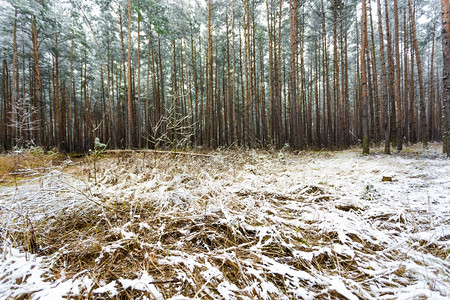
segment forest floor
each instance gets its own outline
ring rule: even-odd
[[[384,155],[381,148],[374,148],[371,155],[362,155],[360,149],[333,152],[245,151],[222,150],[194,155],[163,153],[131,153],[123,152],[107,154],[94,164],[93,158],[73,159],[59,155],[24,153],[1,156],[0,183],[0,299],[120,298],[149,299],[450,299],[450,161],[441,154],[441,144],[432,144],[429,149],[413,146],[393,155]]]

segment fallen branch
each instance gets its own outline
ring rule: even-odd
[[[120,150],[108,150],[104,151],[104,153],[111,154],[134,153],[150,153],[165,154],[184,155],[193,156],[212,157],[216,157],[213,155],[203,154],[199,153],[185,152],[171,151],[157,150],[145,149],[135,150],[124,149]]]

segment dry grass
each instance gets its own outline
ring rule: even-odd
[[[43,174],[52,168],[64,166],[64,161],[68,159],[68,157],[62,154],[54,153],[44,153],[40,151],[25,150],[17,153],[1,154],[0,157],[0,185],[7,186],[13,185],[21,181]]]
[[[152,283],[166,299],[181,293],[190,298],[212,299],[218,296],[216,287],[225,280],[238,288],[235,294],[241,297],[262,298],[258,285],[264,281],[274,285],[279,291],[290,298],[298,297],[292,291],[294,286],[306,288],[318,299],[345,298],[342,294],[332,289],[321,279],[306,279],[302,282],[289,275],[276,272],[275,262],[290,267],[292,273],[303,272],[315,276],[337,276],[358,284],[370,291],[371,278],[381,284],[390,279],[390,274],[372,278],[360,265],[386,249],[385,245],[365,238],[355,233],[347,233],[348,241],[358,253],[353,256],[334,250],[333,245],[343,245],[340,233],[334,229],[324,230],[316,220],[305,220],[300,227],[293,224],[312,205],[328,205],[341,214],[352,214],[361,209],[357,206],[332,205],[339,198],[322,185],[307,185],[295,192],[256,190],[241,188],[234,191],[226,187],[238,184],[242,171],[258,176],[285,171],[285,161],[270,166],[276,169],[264,169],[261,160],[278,160],[278,153],[267,151],[255,155],[250,152],[229,152],[225,151],[208,157],[157,153],[123,153],[107,154],[98,164],[97,174],[99,186],[90,185],[83,194],[92,200],[89,205],[78,209],[64,210],[33,223],[33,227],[21,232],[19,224],[10,228],[9,237],[19,246],[30,249],[30,232],[34,237],[38,254],[48,256],[52,264],[51,277],[56,280],[63,272],[68,279],[86,275],[96,281],[90,290],[82,291],[81,296],[88,298],[108,297],[108,294],[97,294],[93,291],[98,287],[121,278],[137,279],[144,271],[154,279]],[[65,171],[72,176],[93,180],[92,160],[84,159]],[[55,157],[27,154],[21,162],[21,167],[38,168],[57,162]],[[117,299],[154,298],[150,291],[121,286]],[[17,168],[14,156],[1,156],[0,161],[2,176],[10,176],[11,168]],[[422,251],[444,258],[446,249],[434,244],[422,244]],[[390,215],[373,216],[372,220],[405,227],[405,219],[394,221]],[[210,269],[209,265],[219,270],[208,281],[203,274]],[[309,260],[298,255],[299,252],[312,255]],[[364,298],[368,295],[354,290],[359,297]],[[281,294],[269,293],[269,297],[278,298]],[[390,250],[394,260],[401,256]],[[405,274],[394,270],[400,278]],[[404,281],[392,285],[404,286]]]

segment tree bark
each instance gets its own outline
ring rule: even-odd
[[[397,0],[393,0],[394,8],[394,21],[395,43],[395,64],[396,72],[395,70],[396,77],[395,81],[396,85],[395,89],[396,107],[396,125],[397,125],[396,129],[397,137],[396,135],[397,148],[398,152],[402,150],[402,142],[403,138],[402,127],[402,103],[400,93],[401,95],[400,86],[401,82],[400,61],[399,35],[399,30],[398,9]]]
[[[59,151],[63,150],[63,132],[61,120],[61,116],[59,94],[59,66],[58,43],[58,35],[56,32],[55,37],[55,62],[54,87],[55,85],[54,92],[54,113],[56,129],[56,145]]]
[[[430,64],[429,88],[429,92],[428,119],[428,135],[429,139],[434,139],[435,137],[435,110],[434,87],[434,56],[435,34],[435,28],[436,24],[434,24],[433,27],[432,40],[432,44]]]
[[[208,3],[208,47],[207,51],[208,51],[207,57],[208,65],[207,64],[208,72],[207,70],[208,76],[208,95],[206,121],[206,135],[207,143],[208,147],[214,147],[215,143],[213,135],[214,130],[214,124],[212,116],[213,112],[213,52],[212,35],[211,12],[211,0],[209,0]]]
[[[415,17],[413,11],[412,3],[411,0],[408,0],[410,17],[411,22],[411,26],[413,38],[413,45],[415,52],[416,60],[417,64],[419,85],[420,101],[420,126],[422,138],[423,147],[426,148],[428,147],[428,135],[426,115],[425,92],[423,78],[422,64],[421,57],[419,51],[417,39],[416,34]]]
[[[443,138],[444,142],[443,147],[444,153],[446,153],[448,158],[450,155],[450,2],[447,0],[441,0],[442,12],[442,43],[444,63],[443,70],[443,100],[442,98],[443,106]]]
[[[368,127],[367,104],[367,85],[366,62],[367,52],[368,48],[367,29],[367,21],[366,4],[366,0],[362,0],[362,12],[361,35],[362,39],[361,48],[361,74],[362,96],[362,126],[363,134],[362,132],[363,140],[363,154],[369,154],[369,144]]]
[[[383,115],[382,119],[383,125],[383,132],[385,144],[384,150],[385,154],[390,154],[390,141],[389,118],[389,101],[387,88],[386,67],[384,47],[384,39],[382,23],[383,23],[382,18],[381,5],[380,0],[377,0],[378,22],[378,26],[380,45],[380,52],[381,72],[382,70],[381,79],[381,89],[383,109]]]
[[[291,66],[291,88],[290,121],[290,138],[292,146],[297,150],[299,146],[298,136],[297,132],[299,127],[298,120],[297,94],[297,72],[298,64],[297,60],[298,54],[297,55],[298,45],[297,20],[297,14],[298,4],[297,0],[290,0],[289,6],[290,10],[290,26]]]
[[[40,70],[39,63],[38,40],[38,35],[37,31],[36,18],[37,17],[33,16],[32,31],[33,56],[34,64],[35,91],[35,94],[38,113],[38,118],[40,126],[38,131],[37,141],[38,145],[43,146],[44,144],[44,115],[42,99],[42,90]]]
[[[127,148],[130,149],[133,147],[133,109],[132,94],[131,59],[131,27],[132,5],[132,0],[129,0],[128,5],[128,68],[127,73],[128,71],[128,82],[127,105]]]
[[[74,29],[72,28],[71,48],[70,53],[70,66],[69,87],[69,102],[68,123],[68,148],[70,152],[74,151],[73,129],[72,122],[72,114],[73,92],[73,68],[74,46]]]
[[[386,31],[387,47],[388,69],[388,75],[389,95],[389,99],[390,105],[389,109],[390,123],[390,136],[391,140],[396,139],[396,120],[395,109],[396,103],[395,98],[396,100],[395,87],[395,74],[394,61],[393,59],[394,55],[392,47],[392,41],[390,28],[389,23],[390,22],[389,15],[388,1],[385,0],[385,9]]]
[[[21,122],[17,119],[16,112],[19,108],[15,106],[17,106],[18,94],[17,95],[18,89],[18,66],[17,59],[18,61],[17,46],[17,7],[14,13],[13,36],[13,53],[12,72],[11,95],[11,109],[10,122],[12,126],[11,131],[11,139],[12,143],[16,143],[15,139],[18,133],[17,130],[20,125],[16,122]],[[21,145],[17,145],[18,147],[23,146]],[[22,141],[18,141],[19,143]]]

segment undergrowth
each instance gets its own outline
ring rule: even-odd
[[[6,245],[30,250],[30,233],[35,237],[34,253],[47,258],[50,268],[47,275],[49,280],[74,280],[84,275],[94,281],[76,293],[68,294],[68,298],[115,297],[121,299],[156,298],[154,287],[165,300],[178,294],[190,298],[214,299],[218,297],[257,298],[306,298],[329,299],[348,297],[348,292],[359,298],[393,297],[396,291],[418,280],[404,265],[413,251],[448,262],[448,248],[437,240],[412,241],[407,251],[392,246],[388,232],[400,235],[414,227],[405,209],[404,215],[368,209],[367,204],[382,200],[382,193],[367,184],[360,199],[350,198],[331,185],[302,182],[294,176],[302,166],[297,164],[299,156],[288,154],[281,156],[275,151],[243,152],[221,151],[199,156],[168,153],[124,153],[108,154],[96,163],[96,175],[93,179],[91,160],[84,160],[66,172],[55,172],[53,176],[41,178],[48,199],[61,199],[56,207],[34,207],[19,206],[14,209],[24,212],[23,216],[10,217],[11,223],[2,225],[4,252]],[[48,165],[49,158],[27,154],[32,166]],[[441,271],[424,260],[419,263],[437,274]],[[116,294],[99,289],[110,283],[117,289]],[[315,154],[302,154],[302,160],[316,160]],[[386,288],[383,296],[374,290],[374,285]],[[13,197],[31,199],[34,194],[28,195],[24,192]],[[5,169],[12,165],[11,157],[5,157]],[[429,289],[442,293],[438,283]],[[130,284],[134,281],[147,283],[143,286]],[[3,215],[12,216],[1,209]]]

